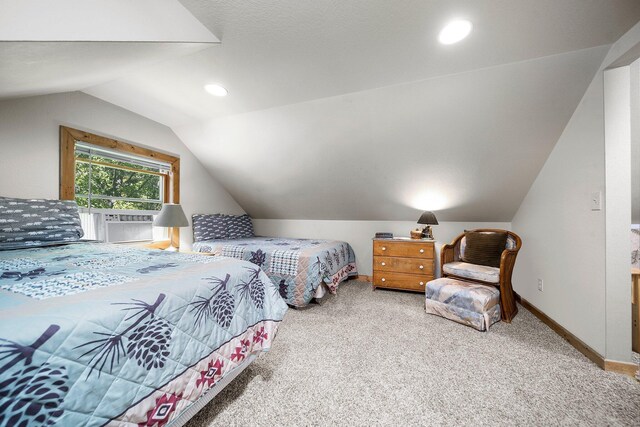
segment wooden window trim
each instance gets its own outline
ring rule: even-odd
[[[60,126],[60,200],[75,200],[75,142],[85,142],[98,146],[160,161],[170,164],[169,179],[164,179],[164,202],[180,203],[180,158],[118,140],[63,126]],[[174,246],[179,247],[179,228],[175,227],[170,230],[171,241]]]

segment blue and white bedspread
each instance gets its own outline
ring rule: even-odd
[[[275,286],[261,270],[252,264],[232,259],[140,249],[125,246],[84,243],[47,248],[5,251],[0,252],[0,426],[26,426],[55,425],[72,426],[117,425],[162,426],[174,419],[249,356],[268,350],[287,309]]]
[[[356,260],[354,252],[348,243],[339,241],[262,237],[253,237],[244,239],[200,241],[193,244],[193,250],[246,260],[260,267],[279,288],[280,295],[290,305],[300,307],[309,304],[320,284],[324,282],[331,293],[336,293],[339,284],[350,277],[357,276]]]

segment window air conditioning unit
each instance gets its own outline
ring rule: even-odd
[[[110,214],[104,213],[104,240],[111,243],[116,242],[139,241],[148,241],[153,240],[153,215],[143,214]]]

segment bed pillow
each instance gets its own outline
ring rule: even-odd
[[[78,241],[84,234],[82,229],[77,205],[75,201],[69,200],[24,199],[0,197],[0,250],[9,249],[18,249],[51,245]]]
[[[229,219],[228,232],[229,230],[229,239],[234,239],[249,238],[254,237],[254,232],[251,217],[246,214],[238,216],[230,216]]]
[[[229,238],[228,229],[229,218],[227,215],[217,214],[192,214],[193,233],[195,242],[211,240],[217,240],[221,239],[225,240]]]
[[[501,255],[506,245],[508,236],[507,233],[495,232],[465,232],[466,245],[462,261],[473,264],[480,265],[484,265],[494,267],[500,267],[500,261]]]

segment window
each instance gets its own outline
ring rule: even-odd
[[[164,187],[169,184],[169,178],[170,164],[117,152],[82,142],[76,142],[75,147],[75,198],[79,206],[90,209],[95,208],[105,209],[159,211],[164,201]]]
[[[80,208],[86,212],[101,212],[103,216],[109,211],[133,211],[137,214],[151,214],[160,210],[163,203],[179,203],[179,158],[132,144],[70,128],[61,125],[60,130],[60,198],[64,200],[76,200]],[[179,228],[173,228],[171,238],[175,245],[179,239]]]

